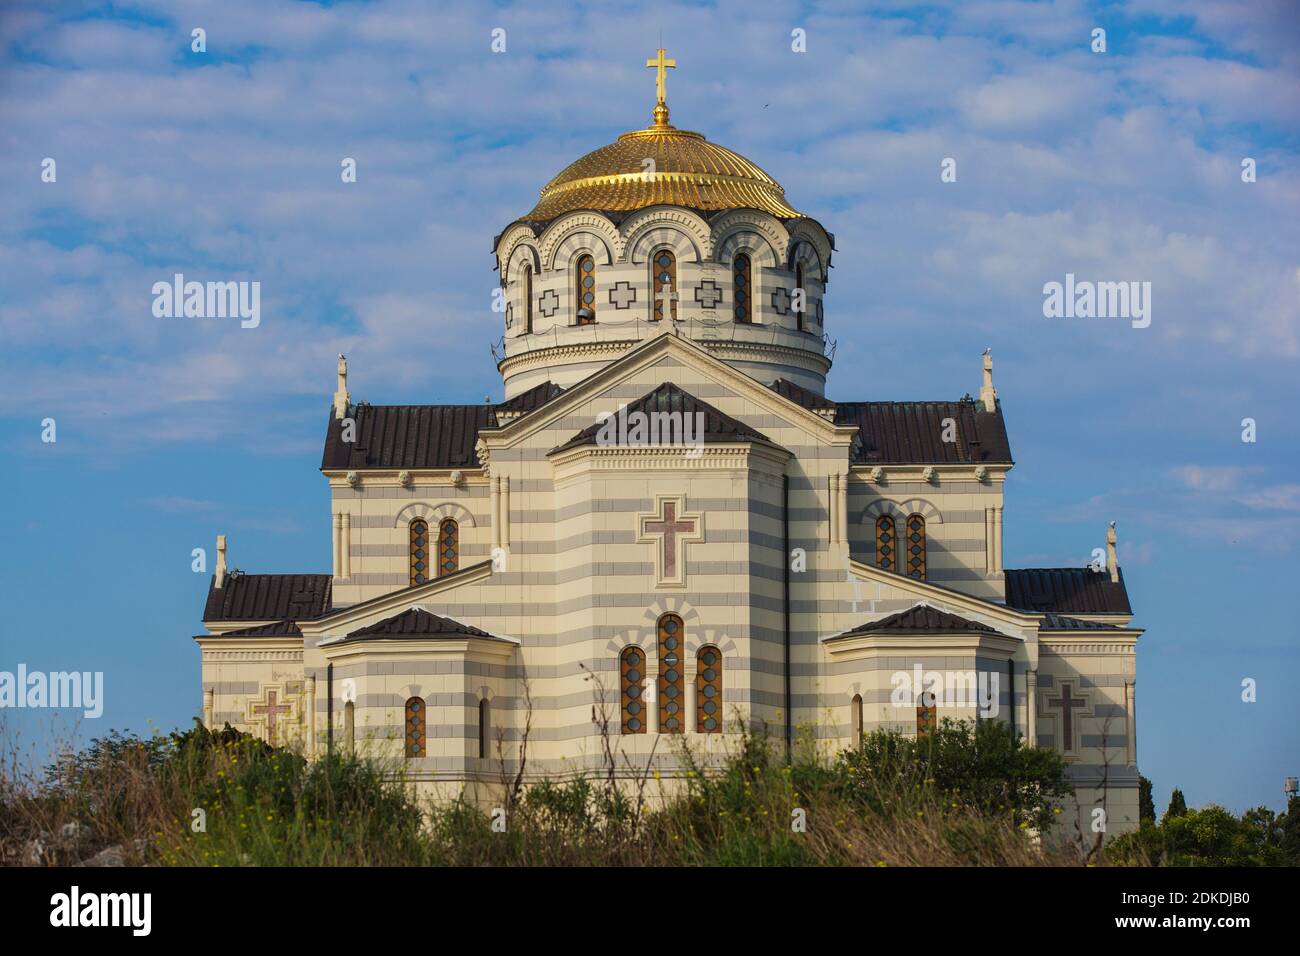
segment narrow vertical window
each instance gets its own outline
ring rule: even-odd
[[[575,268],[575,299],[577,303],[576,324],[581,325],[593,324],[596,320],[596,273],[594,259],[591,255],[583,255],[577,261]]]
[[[405,703],[405,753],[407,758],[417,758],[426,756],[426,713],[425,702],[420,697],[411,697]]]
[[[913,513],[906,518],[906,536],[905,540],[906,572],[908,576],[921,580],[926,580],[926,536],[925,521],[922,515]]]
[[[685,688],[682,648],[684,637],[684,626],[681,618],[674,614],[667,614],[660,619],[658,629],[658,652],[659,670],[657,686],[659,703],[659,732],[673,734],[685,732],[684,712]]]
[[[917,719],[917,737],[927,737],[936,731],[938,721],[936,696],[933,691],[925,691],[919,697],[916,709]]]
[[[861,695],[855,694],[851,701],[851,738],[853,747],[860,747],[862,743],[863,727],[863,703]]]
[[[707,645],[700,648],[697,654],[696,689],[697,733],[721,733],[724,716],[722,709],[722,654],[716,647]]]
[[[797,329],[803,331],[805,326],[806,300],[807,294],[804,288],[804,274],[802,264],[797,264],[796,269],[795,284],[799,307],[796,310]]]
[[[532,268],[531,264],[525,264],[522,282],[523,283],[524,313],[524,331],[530,334],[533,330],[533,295]]]
[[[751,272],[751,263],[748,256],[743,254],[735,257],[733,264],[733,284],[734,316],[735,322],[752,323],[753,317],[751,309],[752,299]]]
[[[653,320],[658,321],[663,319],[665,314],[664,306],[665,302],[669,303],[668,313],[672,319],[677,319],[677,305],[675,297],[676,287],[676,270],[675,257],[669,250],[659,250],[651,260],[653,296]]]
[[[897,571],[897,548],[895,522],[891,515],[882,515],[876,519],[876,558],[878,567],[891,571]]]
[[[480,759],[488,758],[490,751],[490,737],[491,733],[490,704],[487,698],[482,698],[479,703],[478,713],[479,731],[479,748],[478,755]]]
[[[638,647],[627,647],[620,656],[621,713],[621,733],[626,734],[646,733],[646,719],[644,699],[644,689],[646,658]]]
[[[449,575],[458,569],[459,546],[458,535],[458,523],[453,519],[448,518],[440,522],[437,552],[438,558],[437,569],[438,576]]]
[[[424,519],[414,519],[409,526],[409,583],[413,586],[426,583],[429,579],[429,575],[431,547],[428,524]]]
[[[355,751],[355,707],[353,701],[347,701],[344,707],[344,718],[343,739],[345,754],[352,755]]]

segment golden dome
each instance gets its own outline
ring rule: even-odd
[[[667,110],[661,105],[656,110],[656,125],[621,135],[617,141],[592,152],[572,163],[542,189],[538,204],[523,219],[529,221],[548,221],[573,210],[590,209],[606,212],[625,212],[660,204],[680,206],[707,212],[739,208],[754,208],[784,219],[803,216],[786,202],[782,187],[759,167],[733,151],[707,141],[702,134],[676,129],[667,123]],[[646,159],[654,160],[651,168],[643,164]]]

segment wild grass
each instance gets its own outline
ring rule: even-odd
[[[1006,743],[998,766],[978,766],[981,753],[992,754],[997,740],[962,726],[948,727],[928,743],[883,733],[865,736],[862,746],[828,761],[803,756],[787,766],[781,749],[763,732],[742,731],[722,766],[705,769],[686,747],[678,745],[679,762],[688,767],[685,785],[671,788],[648,772],[632,782],[611,772],[561,781],[504,781],[499,808],[478,806],[464,799],[434,804],[420,801],[398,765],[338,753],[313,761],[231,730],[210,732],[197,724],[192,731],[143,739],[113,733],[38,774],[23,773],[9,754],[0,773],[0,857],[8,864],[65,865],[81,862],[108,848],[125,864],[194,866],[1028,866],[1081,864],[1080,852],[1030,835],[1050,822],[1054,775],[1036,768],[1040,752]]]

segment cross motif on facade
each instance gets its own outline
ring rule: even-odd
[[[277,704],[277,691],[269,688],[266,692],[266,704],[253,703],[251,707],[251,713],[255,716],[265,716],[268,742],[273,744],[277,742],[278,714],[290,714],[294,708],[288,704]]]
[[[539,308],[542,314],[548,318],[552,317],[559,307],[560,301],[558,296],[553,289],[548,289],[539,299]]]
[[[609,301],[618,309],[626,309],[636,301],[636,290],[626,281],[620,280],[609,292]]]
[[[778,287],[772,294],[772,303],[775,310],[780,314],[784,315],[788,313],[790,302],[790,296],[788,291],[782,287]]]
[[[1050,707],[1060,707],[1062,714],[1061,719],[1063,750],[1068,752],[1074,750],[1074,738],[1073,709],[1086,707],[1086,700],[1080,697],[1072,697],[1070,685],[1064,682],[1061,686],[1061,696],[1054,698],[1048,698],[1046,702]]]
[[[658,496],[656,511],[639,515],[640,542],[655,541],[660,544],[655,553],[659,584],[672,586],[685,584],[685,543],[703,541],[702,515],[685,514],[683,498]]]
[[[720,287],[711,280],[707,280],[698,285],[695,291],[695,301],[700,304],[706,309],[714,309],[723,297]]]

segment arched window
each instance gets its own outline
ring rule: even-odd
[[[673,319],[677,319],[677,305],[675,297],[676,287],[676,270],[675,257],[671,251],[665,249],[655,253],[651,261],[653,296],[653,320],[658,321],[664,318],[664,301],[670,301],[669,315]]]
[[[442,576],[453,573],[458,569],[459,546],[458,533],[458,523],[453,519],[447,518],[440,523],[437,550],[437,575]]]
[[[633,646],[625,649],[620,656],[621,716],[621,733],[626,734],[646,733],[646,717],[644,699],[644,685],[646,670],[646,659],[640,648]]]
[[[658,654],[659,670],[658,679],[659,733],[685,733],[685,688],[682,646],[684,639],[684,626],[681,618],[674,614],[667,614],[660,618],[658,626]]]
[[[805,321],[807,293],[804,284],[804,274],[802,264],[797,264],[795,272],[795,286],[798,297],[798,306],[795,310],[798,330],[804,330]]]
[[[914,513],[907,517],[905,525],[906,529],[905,544],[906,566],[906,574],[919,580],[926,580],[926,538],[925,521],[922,515]]]
[[[575,266],[575,281],[576,325],[594,324],[596,320],[596,272],[594,259],[590,254],[579,257]]]
[[[478,755],[480,759],[488,758],[490,751],[491,722],[490,717],[490,702],[486,697],[479,701],[478,716],[479,750]]]
[[[861,695],[855,694],[851,701],[851,735],[853,746],[858,747],[862,746],[863,724],[863,703]]]
[[[533,281],[532,268],[531,264],[525,264],[522,277],[524,306],[524,331],[530,334],[533,330]]]
[[[752,304],[751,262],[748,256],[743,254],[735,257],[733,264],[733,278],[734,318],[736,322],[749,323],[753,321]]]
[[[722,655],[718,648],[707,644],[697,652],[696,690],[697,733],[721,733],[724,718],[722,699]]]
[[[424,700],[418,697],[411,697],[405,703],[405,754],[407,758],[417,758],[426,756],[426,708]]]
[[[423,584],[429,580],[430,556],[431,550],[428,525],[424,519],[411,520],[409,527],[409,583],[413,586]]]
[[[898,567],[897,562],[897,547],[895,521],[892,515],[882,515],[876,519],[876,558],[878,567],[885,570],[896,571]]]

